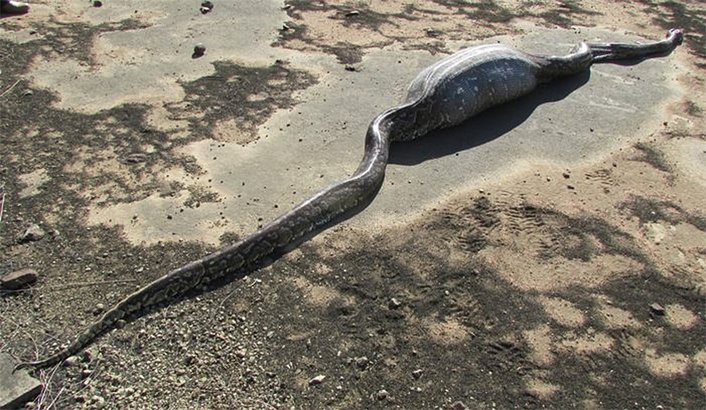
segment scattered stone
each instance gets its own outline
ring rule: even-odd
[[[423,371],[422,369],[417,369],[413,371],[412,374],[415,379],[417,379],[421,378]]]
[[[346,71],[353,72],[357,71],[357,70],[354,66],[350,65],[347,65],[344,67]]]
[[[665,308],[659,304],[658,303],[654,303],[650,305],[650,309],[653,314],[660,316],[664,316],[665,314]]]
[[[98,355],[98,348],[95,346],[91,346],[84,350],[81,354],[81,360],[86,363],[89,363],[93,361]]]
[[[31,224],[26,230],[17,240],[21,243],[25,243],[33,241],[38,241],[42,239],[46,235],[45,231],[40,228],[37,224]]]
[[[75,356],[70,356],[64,360],[63,365],[65,367],[73,367],[79,364],[80,362],[79,357]]]
[[[31,377],[27,371],[18,371],[13,373],[15,362],[11,356],[4,353],[0,355],[0,409],[7,409],[22,408],[23,405],[33,399],[41,393],[42,385],[39,381]]]
[[[98,0],[94,0],[93,3],[93,7],[99,8],[97,7],[102,7],[103,4],[102,1]]]
[[[572,185],[567,185],[567,189],[571,190],[575,190],[575,187]]]
[[[353,10],[348,12],[344,15],[347,17],[351,17],[358,16],[360,13],[361,12],[357,10]]]
[[[312,386],[318,385],[322,384],[326,377],[325,375],[319,375],[309,380],[309,385]]]
[[[210,1],[205,1],[201,3],[201,5],[200,10],[202,14],[206,14],[210,12],[213,8],[214,6],[212,2]]]
[[[36,271],[32,269],[24,269],[12,272],[0,278],[0,283],[3,288],[10,290],[16,290],[28,287],[30,285],[36,282],[38,278],[38,275]]]
[[[192,56],[192,58],[198,58],[204,55],[206,50],[206,48],[203,44],[199,43],[194,46],[194,50]]]
[[[102,408],[105,404],[105,399],[101,396],[95,395],[91,397],[91,403],[93,404],[94,408]]]
[[[569,179],[570,178],[570,174],[566,172],[565,172],[562,174],[565,179]]]
[[[105,310],[105,305],[101,303],[98,303],[95,307],[93,311],[94,316],[95,315],[98,315],[104,312]]]
[[[425,30],[424,28],[425,34],[429,37],[437,37],[441,35],[442,34],[440,31],[432,29],[433,28],[426,28]]]
[[[391,309],[397,309],[401,307],[402,306],[402,302],[398,300],[399,299],[392,297],[394,298],[391,298],[388,304],[388,307]]]
[[[355,358],[355,363],[358,368],[362,370],[365,370],[367,367],[369,363],[369,359],[365,356],[361,357]]]
[[[453,410],[466,410],[469,408],[461,401],[456,401],[449,407]]]
[[[138,163],[147,161],[147,155],[143,153],[134,153],[127,155],[124,160],[127,163],[132,164],[136,164]]]
[[[380,401],[387,399],[389,396],[389,392],[384,389],[380,389],[376,394],[376,399]]]

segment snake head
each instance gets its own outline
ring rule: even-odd
[[[683,42],[684,37],[684,33],[683,29],[670,29],[667,34],[667,38],[672,41],[677,45],[681,45]]]

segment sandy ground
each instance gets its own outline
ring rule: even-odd
[[[399,101],[413,74],[442,55],[472,44],[500,41],[531,51],[561,53],[580,39],[659,39],[669,27],[685,28],[686,43],[669,57],[632,66],[596,66],[588,77],[557,83],[461,126],[393,147],[385,185],[373,205],[354,219],[334,227],[272,265],[218,289],[153,311],[100,339],[68,365],[36,373],[46,388],[33,402],[34,408],[572,408],[698,408],[706,404],[706,287],[706,141],[704,127],[706,46],[703,2],[617,1],[288,1],[257,1],[220,5],[202,16],[197,3],[125,1],[96,8],[86,1],[36,1],[28,16],[0,18],[0,186],[6,192],[0,232],[0,275],[28,266],[39,271],[39,282],[29,290],[1,295],[0,350],[23,360],[52,352],[122,297],[160,275],[244,235],[354,169],[361,155],[363,132],[374,115]],[[48,234],[38,242],[20,243],[16,240],[31,222],[40,225]],[[208,47],[204,57],[190,58],[195,43]]]

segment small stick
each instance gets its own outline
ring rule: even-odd
[[[0,189],[0,222],[2,222],[2,220],[4,209],[5,191]]]
[[[14,83],[5,91],[1,94],[0,93],[0,98],[4,97],[7,94],[22,80],[19,79]]]

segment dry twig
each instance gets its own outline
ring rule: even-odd
[[[0,98],[4,97],[7,94],[20,82],[20,79],[19,79],[13,83],[8,89],[1,94],[0,93]]]

